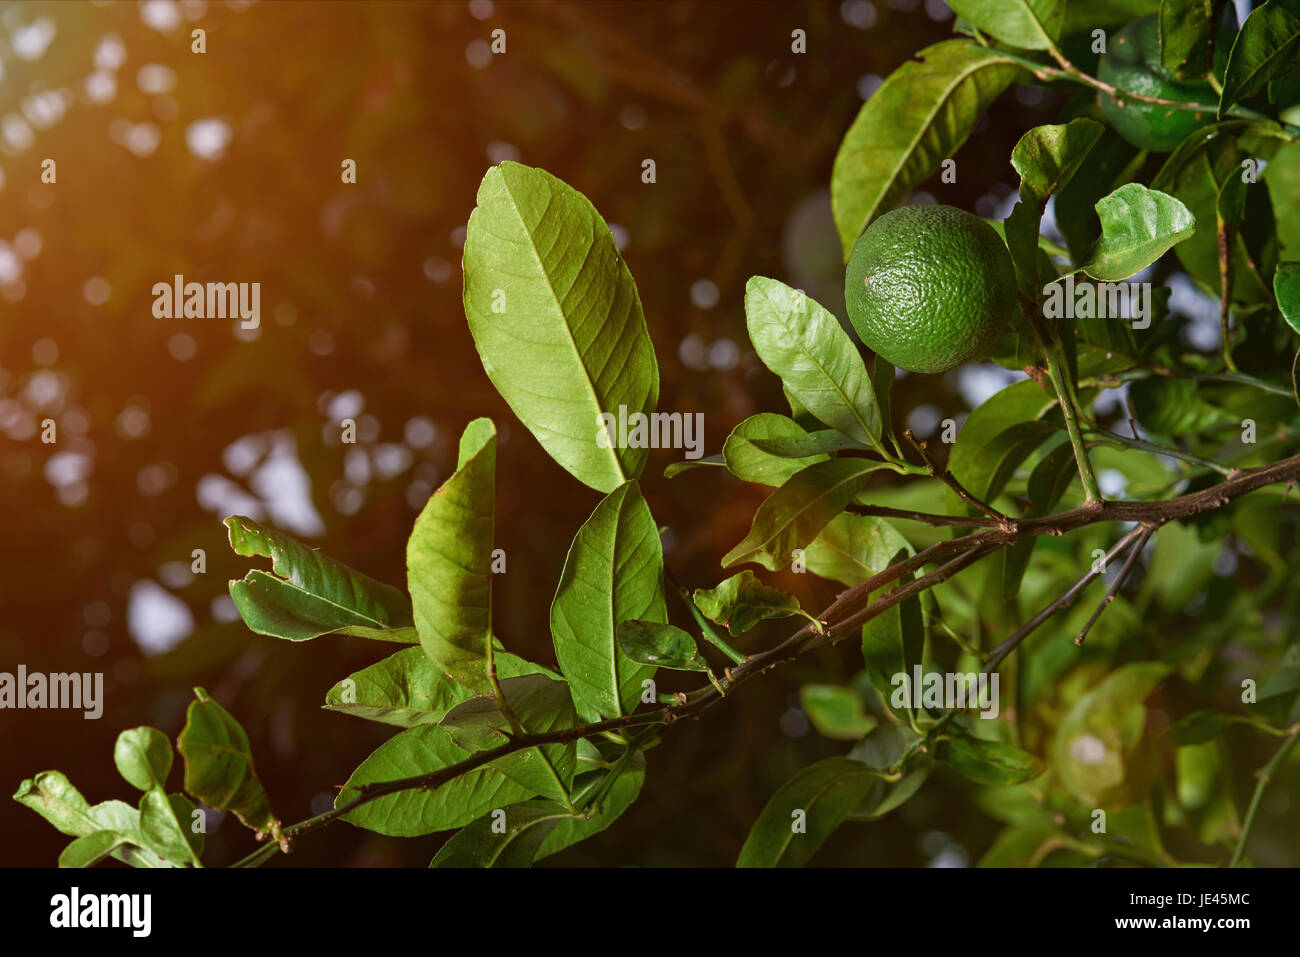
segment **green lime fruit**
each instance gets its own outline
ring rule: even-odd
[[[1124,92],[1192,103],[1215,104],[1219,96],[1207,81],[1181,81],[1160,63],[1159,29],[1156,15],[1133,21],[1110,40],[1106,53],[1100,58],[1097,74],[1100,80]],[[1156,152],[1170,152],[1190,134],[1214,120],[1214,111],[1190,111],[1129,99],[1118,102],[1105,93],[1098,93],[1098,101],[1102,112],[1117,132],[1133,145]],[[1232,30],[1225,25],[1216,42],[1216,72],[1221,76],[1233,35]]]
[[[1013,265],[1004,241],[988,223],[966,211],[943,205],[908,205],[878,217],[857,240],[847,267],[845,292],[848,315],[863,344],[890,363],[916,373],[944,372],[984,354],[1002,331],[1015,306],[1016,286]]]

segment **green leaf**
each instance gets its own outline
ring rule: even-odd
[[[1241,177],[1243,162],[1252,156],[1237,144],[1242,134],[1250,129],[1243,120],[1230,120],[1204,127],[1198,136],[1188,138],[1176,148],[1152,180],[1152,187],[1175,196],[1191,211],[1198,225],[1195,234],[1175,247],[1177,258],[1198,286],[1217,300],[1221,293],[1220,261],[1216,212],[1226,184]],[[1272,302],[1270,281],[1266,278],[1272,252],[1264,246],[1247,242],[1249,232],[1244,229],[1229,230],[1231,299],[1241,303]],[[1246,196],[1245,222],[1256,225],[1271,236],[1276,228],[1269,198],[1268,175],[1265,180],[1251,187]],[[1270,162],[1267,173],[1275,170]]]
[[[1270,80],[1294,70],[1300,58],[1300,0],[1271,0],[1252,11],[1243,24],[1234,42],[1227,62],[1218,112],[1219,119],[1238,102],[1260,92]]]
[[[532,797],[534,793],[512,781],[500,768],[484,765],[433,788],[413,788],[378,798],[344,815],[344,819],[357,826],[386,835],[412,837],[461,827],[490,812]],[[444,728],[422,725],[402,731],[379,747],[353,773],[335,800],[335,808],[345,805],[357,796],[356,789],[365,784],[425,775],[459,763],[469,758],[471,753],[457,746]]]
[[[510,407],[554,459],[582,482],[606,494],[640,474],[649,453],[645,448],[610,448],[599,415],[653,413],[658,397],[658,369],[635,282],[605,222],[587,198],[547,172],[508,161],[487,171],[468,223],[464,255],[464,306],[469,325],[487,374]]]
[[[989,35],[1012,46],[1025,49],[1044,50],[1059,37],[1064,20],[1066,5],[1065,0],[952,0],[949,4],[953,11]]]
[[[184,796],[177,794],[169,795],[159,786],[144,793],[140,802],[140,835],[146,847],[177,866],[201,866],[200,859],[203,847],[203,834],[194,832],[192,825],[195,806]]]
[[[867,447],[834,429],[829,429],[806,433],[801,435],[777,438],[754,438],[751,443],[761,451],[780,458],[791,459],[810,459],[817,460],[818,456],[841,451],[870,451]]]
[[[763,620],[787,617],[792,614],[802,614],[815,621],[803,611],[797,598],[779,589],[759,581],[751,570],[745,570],[726,580],[713,589],[696,589],[693,596],[696,606],[711,620],[728,628],[731,633],[737,635],[745,632]],[[819,621],[816,626],[820,632],[821,628]]]
[[[1043,516],[1049,513],[1078,475],[1072,445],[1066,440],[1044,455],[1030,474],[1027,485],[1028,504],[1023,513],[1023,517]],[[1001,591],[1003,602],[1012,602],[1018,594],[1039,536],[1033,536],[1000,551],[992,560],[998,568],[1002,587]]]
[[[573,815],[553,802],[537,800],[514,805],[508,808],[495,810],[462,828],[445,843],[432,860],[430,867],[525,868],[531,866],[541,844],[560,821]]]
[[[1173,737],[1179,747],[1199,745],[1220,739],[1232,724],[1244,724],[1270,734],[1276,735],[1284,733],[1257,717],[1200,710],[1185,716],[1164,733]]]
[[[899,781],[880,780],[875,788],[870,791],[850,816],[850,820],[876,820],[891,812],[915,795],[933,769],[933,760],[925,754],[910,759],[908,770]],[[867,733],[849,752],[848,759],[862,763],[879,772],[888,772],[908,748],[921,737],[907,725],[895,724],[883,724]]]
[[[642,693],[642,682],[653,677],[656,668],[631,661],[616,645],[617,624],[630,619],[667,623],[667,613],[663,592],[663,562],[659,531],[636,483],[630,481],[605,497],[579,531],[569,551],[550,612],[550,622],[557,659],[579,706],[579,716],[617,717],[634,711]]]
[[[1169,249],[1195,232],[1197,220],[1177,198],[1135,183],[1128,183],[1097,202],[1096,209],[1101,222],[1102,234],[1087,260],[1079,267],[1090,277],[1103,281],[1117,281],[1126,279],[1157,260]]]
[[[725,465],[723,455],[720,453],[693,460],[684,460],[672,463],[664,469],[664,477],[670,479],[685,471],[704,466],[720,466]]]
[[[1205,431],[1216,425],[1238,421],[1233,415],[1208,403],[1199,397],[1196,382],[1190,379],[1154,377],[1130,383],[1129,396],[1138,421],[1145,429],[1160,436],[1179,437]]]
[[[1018,142],[1012,153],[1011,163],[1021,178],[1022,195],[1040,203],[1044,202],[1067,185],[1099,139],[1103,130],[1102,124],[1088,118],[1079,118],[1065,124],[1038,126],[1025,133]]]
[[[634,662],[677,670],[706,672],[710,670],[704,658],[700,656],[694,638],[688,633],[672,625],[648,621],[626,620],[617,625],[616,636],[619,647],[626,656]]]
[[[783,484],[792,476],[808,466],[829,459],[826,454],[812,454],[802,458],[791,458],[770,453],[761,448],[759,443],[799,440],[809,435],[797,422],[785,416],[771,413],[760,413],[746,419],[736,426],[724,444],[723,456],[727,469],[736,477],[743,481],[777,487]]]
[[[879,782],[879,774],[861,763],[845,758],[837,757],[820,761],[797,772],[770,799],[753,826],[737,861],[737,867],[801,866],[806,863],[834,831],[854,810]]]
[[[195,688],[196,700],[189,704],[186,723],[178,739],[178,748],[185,763],[184,786],[187,793],[213,808],[232,811],[249,829],[269,833],[278,840],[280,835],[280,823],[273,814],[270,803],[256,772],[247,736],[240,724],[202,688]]]
[[[1044,771],[1044,765],[1036,756],[1014,746],[962,735],[948,741],[941,759],[964,776],[977,783],[988,786],[1003,787],[1026,782],[1039,776]]]
[[[883,432],[895,449],[899,449],[893,428],[891,414],[891,393],[896,374],[896,367],[876,354],[868,367],[869,374],[880,411]]]
[[[1278,264],[1274,277],[1274,290],[1279,309],[1288,325],[1298,334],[1300,334],[1300,262],[1287,262]]]
[[[807,684],[800,687],[800,705],[818,732],[827,738],[856,741],[872,730],[878,724],[874,718],[866,714],[862,698],[851,688],[842,686],[818,684]]]
[[[1018,289],[1029,299],[1037,300],[1044,281],[1056,279],[1055,268],[1040,269],[1039,236],[1042,216],[1048,199],[1066,185],[1099,138],[1103,126],[1092,119],[1080,118],[1067,124],[1035,127],[1023,135],[1013,150],[1011,162],[1020,177],[1019,200],[1004,223],[1004,235],[1016,269]]]
[[[501,692],[515,718],[527,734],[542,734],[576,726],[576,716],[568,685],[540,674],[532,674],[499,681]],[[532,793],[562,801],[567,798],[576,763],[575,745],[558,743],[518,751],[493,762],[492,766],[499,769],[509,778]],[[451,709],[440,724],[457,745],[469,751],[489,750],[508,742],[512,727],[495,696],[470,698]]]
[[[882,422],[872,383],[860,354],[834,315],[802,292],[773,279],[755,276],[747,282],[745,304],[748,331],[756,352],[767,367],[781,378],[790,393],[812,415],[862,445],[880,449]]]
[[[867,671],[882,700],[896,715],[908,720],[915,720],[912,686],[914,677],[913,668],[924,660],[925,630],[919,596],[914,596],[887,609],[864,623],[862,631],[862,649]],[[914,574],[907,574],[872,594],[870,600],[875,600],[890,589],[903,587],[914,579]],[[895,705],[893,698],[899,687],[893,679],[898,675],[905,675],[907,694],[902,706]],[[890,563],[900,560],[915,553],[909,544],[900,548]]]
[[[271,558],[273,572],[251,569],[243,580],[231,581],[228,589],[246,625],[256,633],[298,642],[328,634],[343,634],[397,642],[416,642],[409,599],[401,591],[354,570],[293,539],[242,516],[231,516],[225,520],[232,548],[240,556]]]
[[[132,835],[117,831],[101,830],[76,839],[65,848],[58,858],[58,867],[63,868],[85,868],[93,866],[105,858],[123,849],[131,843]]]
[[[327,693],[324,709],[399,727],[411,727],[422,724],[438,724],[450,709],[473,696],[468,688],[448,678],[429,658],[421,648],[407,648],[340,681]],[[499,678],[506,679],[528,674],[545,674],[558,678],[546,668],[497,649],[493,656]]]
[[[117,737],[114,752],[114,761],[119,772],[128,783],[143,791],[147,791],[155,787],[164,788],[173,760],[172,746],[168,738],[161,732],[151,727],[143,726],[121,732]]]
[[[605,796],[602,808],[590,817],[565,818],[560,820],[543,841],[534,860],[539,860],[573,845],[606,829],[634,803],[644,783],[646,771],[644,754],[637,753],[632,756]],[[580,775],[575,783],[574,802],[581,806],[611,771],[602,771]]]
[[[1210,71],[1216,28],[1226,0],[1162,0],[1159,15],[1160,62],[1165,70],[1172,71],[1181,79],[1201,79]]]
[[[1091,807],[1106,807],[1123,803],[1142,794],[1156,760],[1145,731],[1147,713],[1144,701],[1170,671],[1170,666],[1161,662],[1134,662],[1116,669],[1074,704],[1058,725],[1052,753],[1053,770],[1065,788],[1079,800]]]
[[[722,559],[723,568],[747,562],[754,562],[774,571],[791,561],[793,551],[806,545],[817,536],[824,526],[845,508],[865,485],[872,472],[883,467],[884,463],[858,458],[840,458],[814,464],[795,474],[758,507],[749,534]]]
[[[959,433],[948,463],[949,469],[961,484],[977,498],[987,503],[996,499],[1021,463],[1059,427],[1043,418],[1055,406],[1055,397],[1031,379],[1008,386],[985,401],[972,412]]]
[[[858,585],[884,570],[898,550],[906,547],[906,540],[885,519],[844,513],[836,516],[805,549],[804,560],[806,569],[819,577],[837,581],[849,586]]]
[[[45,771],[23,781],[14,795],[14,800],[36,812],[63,834],[75,837],[86,837],[100,831],[113,831],[130,835],[133,844],[139,844],[139,811],[122,801],[112,800],[91,806],[61,771]],[[154,867],[166,863],[136,847],[117,847],[110,852],[113,857],[137,867]]]
[[[1056,222],[1064,237],[1073,263],[1082,261],[1100,236],[1100,226],[1093,212],[1096,202],[1118,186],[1134,180],[1147,153],[1136,149],[1111,128],[1105,127],[1099,139],[1087,155],[1087,161],[1075,170],[1074,174],[1057,194],[1055,201]]]
[[[981,116],[1018,75],[1020,68],[1000,53],[965,40],[948,40],[924,49],[892,73],[859,112],[836,154],[831,181],[832,206],[843,249],[843,259],[847,261],[860,234],[876,217],[894,207],[962,146]]]
[[[408,586],[411,593],[415,621],[425,653],[446,673],[480,695],[491,690],[487,675],[491,656],[491,608],[496,432],[490,420],[480,418],[469,423],[461,438],[457,471],[431,496],[418,517],[407,545]]]

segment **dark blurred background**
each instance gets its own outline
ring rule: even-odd
[[[554,464],[493,391],[476,355],[459,300],[464,226],[486,167],[507,158],[546,168],[588,195],[611,225],[637,280],[659,359],[662,409],[704,412],[709,454],[750,413],[785,410],[778,380],[759,364],[744,335],[743,283],[753,273],[782,278],[842,313],[842,267],[826,190],[836,146],[866,96],[913,51],[951,34],[951,12],[940,0],[614,3],[151,2],[10,4],[0,13],[0,671],[104,671],[106,706],[98,722],[73,711],[0,711],[0,781],[9,793],[37,770],[62,769],[92,802],[134,795],[113,769],[112,745],[120,729],[150,723],[175,739],[194,685],[203,685],[244,723],[277,814],[291,822],[321,810],[354,767],[395,729],[319,710],[332,683],[396,649],[360,639],[325,638],[297,645],[252,635],[236,617],[225,586],[251,566],[227,547],[221,517],[239,512],[269,523],[380,579],[403,585],[405,540],[418,509],[454,466],[457,436],[469,418],[490,414],[500,427],[497,544],[508,552],[508,574],[496,578],[496,625],[511,651],[553,665],[546,614],[571,537],[600,498]],[[847,648],[769,674],[652,750],[642,798],[617,825],[547,864],[732,864],[750,825],[774,788],[798,767],[846,748],[819,737],[797,709],[803,681],[847,681],[858,668]],[[668,563],[691,586],[711,586],[724,577],[717,560],[743,536],[764,491],[708,469],[662,479],[678,452],[654,451],[642,483],[657,520],[670,527]],[[946,775],[937,775],[918,798],[881,823],[843,827],[815,861],[923,865],[952,843],[973,861],[998,830]],[[922,187],[986,217],[1002,214],[1015,179],[1007,158],[1021,131],[1050,118],[1048,93],[1014,86],[957,155],[958,183]],[[261,327],[248,332],[228,320],[154,319],[152,285],[179,273],[192,281],[261,282]],[[443,837],[389,840],[340,823],[301,840],[290,864],[427,864]],[[925,435],[1009,379],[988,365],[958,378],[901,379],[894,414]],[[67,839],[17,803],[0,801],[0,864],[53,865]],[[209,861],[228,864],[253,848],[250,835],[230,819],[209,833]],[[835,589],[803,577],[783,583],[819,607]],[[340,445],[338,421],[358,421],[358,444]],[[745,636],[747,649],[780,635],[780,625]],[[40,443],[40,421],[57,421],[57,444]],[[340,163],[356,160],[357,185],[340,183]],[[657,183],[641,183],[642,159],[656,160]],[[206,574],[190,574],[193,549],[206,551]],[[807,54],[791,53],[793,29],[806,30]],[[56,160],[56,183],[41,183],[43,159]],[[193,29],[206,31],[206,53],[191,53]],[[506,53],[491,53],[494,29],[506,31]]]

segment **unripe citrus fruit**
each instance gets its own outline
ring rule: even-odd
[[[1012,260],[1000,235],[982,219],[960,209],[942,205],[915,205],[898,208],[877,218],[857,241],[847,266],[845,297],[849,317],[863,344],[890,363],[916,373],[944,372],[984,354],[1002,330],[1015,305],[1016,286]]]
[[[1133,21],[1112,38],[1098,65],[1098,78],[1121,91],[1166,99],[1205,104],[1217,103],[1218,95],[1207,81],[1180,81],[1160,63],[1159,30],[1156,15]],[[1168,106],[1121,98],[1122,106],[1104,92],[1097,94],[1100,108],[1115,130],[1133,145],[1158,152],[1169,152],[1195,130],[1213,121],[1213,112],[1179,110]],[[1232,31],[1225,27],[1216,40],[1216,71],[1222,76],[1222,66],[1232,42]]]

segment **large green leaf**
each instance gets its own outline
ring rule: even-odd
[[[1142,746],[1147,743],[1145,699],[1170,671],[1169,665],[1161,662],[1134,662],[1118,668],[1074,704],[1061,721],[1056,732],[1052,760],[1053,768],[1063,785],[1079,800],[1093,807],[1117,804],[1137,795],[1143,780],[1150,775],[1154,756]]]
[[[540,734],[575,727],[576,719],[572,698],[566,684],[540,673],[500,680],[501,693],[515,719],[526,733]],[[575,769],[576,755],[574,743],[556,744],[519,750],[492,763],[516,783],[533,793],[562,801],[567,797]],[[511,725],[496,696],[477,696],[457,705],[449,711],[440,724],[457,745],[471,751],[488,750],[507,743],[512,733]]]
[[[960,735],[950,740],[942,753],[942,760],[964,776],[977,783],[995,787],[1004,787],[1029,781],[1039,776],[1044,771],[1044,765],[1037,757],[1017,747],[964,735]]]
[[[776,280],[755,276],[747,282],[745,304],[748,331],[756,352],[767,367],[781,378],[788,391],[811,415],[859,443],[880,449],[882,422],[872,383],[860,354],[834,315],[804,293]]]
[[[408,581],[416,625],[425,653],[446,673],[478,694],[490,692],[488,673],[492,649],[491,608],[496,432],[491,420],[480,418],[469,423],[461,438],[457,470],[428,500],[416,521],[407,545]]]
[[[1227,62],[1218,112],[1219,119],[1238,102],[1259,92],[1274,78],[1294,70],[1300,62],[1300,0],[1270,0],[1248,15],[1234,42]]]
[[[573,845],[607,828],[633,804],[641,791],[646,775],[645,756],[639,752],[631,755],[606,794],[600,809],[589,817],[566,818],[559,821],[542,842],[534,860],[539,860]],[[575,782],[574,802],[583,805],[612,771],[599,771],[580,775]]]
[[[535,800],[492,811],[461,829],[446,842],[432,860],[430,867],[477,868],[523,868],[531,866],[542,842],[562,819],[572,817],[572,813],[551,801]]]
[[[860,804],[879,782],[879,774],[861,763],[844,757],[824,759],[799,771],[778,790],[767,803],[753,826],[737,861],[737,867],[801,866],[806,863],[832,833]]]
[[[1153,377],[1131,383],[1129,394],[1137,419],[1146,430],[1161,436],[1176,437],[1196,434],[1216,426],[1238,421],[1233,414],[1211,404],[1200,397],[1196,382],[1189,379]]]
[[[204,834],[193,830],[195,805],[182,795],[176,794],[169,795],[159,786],[145,792],[140,801],[140,834],[145,846],[177,866],[201,866],[200,859],[203,847]]]
[[[864,623],[862,630],[862,649],[867,672],[882,701],[896,714],[905,720],[914,719],[916,710],[913,706],[914,667],[923,663],[925,644],[925,630],[920,597],[915,596],[890,607]],[[872,594],[870,598],[873,602],[889,589],[903,587],[913,580],[914,574],[908,574]],[[896,552],[888,564],[904,559],[915,552],[899,535]],[[900,687],[894,680],[899,674],[905,677],[906,698],[900,706],[893,698]]]
[[[730,473],[743,481],[778,487],[802,469],[828,458],[827,454],[810,454],[805,457],[793,458],[765,451],[760,444],[775,441],[804,439],[810,434],[790,417],[772,413],[759,413],[744,420],[734,428],[724,444],[723,459]]]
[[[805,546],[817,536],[825,525],[845,508],[865,485],[872,472],[883,467],[883,463],[861,458],[840,458],[814,464],[795,474],[758,507],[749,534],[722,559],[723,568],[750,561],[774,571],[792,561],[793,550]]]
[[[1128,183],[1097,202],[1096,209],[1101,222],[1102,234],[1081,269],[1092,278],[1104,281],[1117,281],[1126,279],[1157,260],[1169,249],[1195,233],[1196,221],[1191,212],[1177,198],[1135,183]]]
[[[1151,181],[1152,187],[1177,197],[1191,212],[1197,222],[1194,235],[1174,247],[1178,259],[1196,284],[1217,300],[1221,294],[1220,257],[1216,212],[1226,185],[1241,178],[1243,161],[1253,157],[1237,143],[1244,123],[1233,119],[1207,127],[1178,146]],[[1229,233],[1231,300],[1244,303],[1271,302],[1271,281],[1268,276],[1272,254],[1266,245],[1251,241],[1253,229],[1230,229]],[[1244,221],[1271,236],[1275,229],[1267,177],[1246,191]]]
[[[547,172],[508,161],[487,171],[468,224],[464,256],[464,308],[485,370],[499,392],[550,455],[581,482],[607,493],[640,474],[649,452],[645,448],[602,448],[600,414],[650,414],[658,401],[658,370],[636,286],[610,231],[592,204],[581,194]]]
[[[806,684],[799,689],[800,705],[817,731],[824,736],[835,739],[856,741],[873,729],[877,723],[874,718],[866,714],[862,698],[850,687],[821,684]]]
[[[972,412],[959,433],[948,463],[950,471],[972,495],[983,501],[991,501],[1000,495],[1008,480],[1029,454],[1057,430],[1057,426],[1043,418],[1055,405],[1055,397],[1031,379],[1008,386],[985,401]]]
[[[410,603],[403,592],[354,570],[293,539],[240,515],[226,518],[231,546],[238,555],[271,558],[272,572],[253,568],[243,580],[231,581],[228,589],[246,625],[258,634],[298,641],[336,633],[400,642],[416,642]]]
[[[988,106],[1018,75],[1019,67],[1000,53],[965,40],[948,40],[926,48],[891,74],[860,111],[846,135],[835,158],[831,182],[832,208],[842,244],[844,260],[848,259],[859,235],[876,217],[892,208],[961,147]]]
[[[1210,71],[1215,34],[1226,0],[1162,0],[1159,13],[1160,62],[1165,69],[1184,79],[1201,79]]]
[[[747,569],[729,578],[712,589],[696,589],[693,598],[695,604],[709,619],[728,628],[732,634],[739,635],[764,620],[787,617],[792,614],[804,615],[821,627],[814,617],[803,611],[797,598],[779,589],[759,581],[751,570]]]
[[[1078,476],[1072,445],[1066,440],[1045,455],[1031,471],[1027,485],[1028,504],[1023,513],[1023,517],[1047,515]],[[1003,601],[1012,602],[1018,593],[1039,537],[1032,536],[1000,551],[991,560],[998,569],[1002,585],[1001,592]]]
[[[250,829],[279,836],[279,822],[273,814],[270,803],[256,772],[247,735],[240,724],[202,688],[195,688],[196,700],[189,704],[186,723],[178,739],[178,747],[185,764],[184,784],[186,792],[210,807],[231,811]]]
[[[1065,16],[1066,0],[950,0],[949,5],[953,11],[986,33],[1012,46],[1038,50],[1045,49],[1060,36]]]
[[[616,645],[617,625],[629,619],[666,623],[667,615],[663,592],[663,562],[659,531],[635,481],[619,487],[603,499],[580,529],[570,549],[550,611],[550,622],[557,660],[572,689],[581,716],[617,717],[635,710],[642,692],[642,681],[654,677],[655,667],[631,661]]]
[[[838,581],[849,586],[860,584],[885,569],[892,558],[906,541],[885,519],[844,513],[835,517],[805,549],[804,560],[806,569],[820,577]]]
[[[327,692],[324,708],[377,722],[403,727],[438,723],[452,707],[472,697],[472,692],[463,685],[448,678],[429,658],[421,648],[407,648],[340,681]],[[548,669],[497,649],[493,658],[499,678],[504,679],[529,674],[546,674],[556,678]]]
[[[345,815],[345,819],[357,826],[386,835],[410,837],[461,827],[497,808],[502,808],[533,796],[533,792],[513,781],[498,768],[484,765],[432,789],[414,788],[381,797],[359,807]],[[469,758],[471,753],[456,745],[445,729],[436,726],[422,725],[402,731],[379,747],[354,772],[335,800],[336,808],[345,805],[357,796],[356,788],[366,784],[424,775],[456,764]]]

